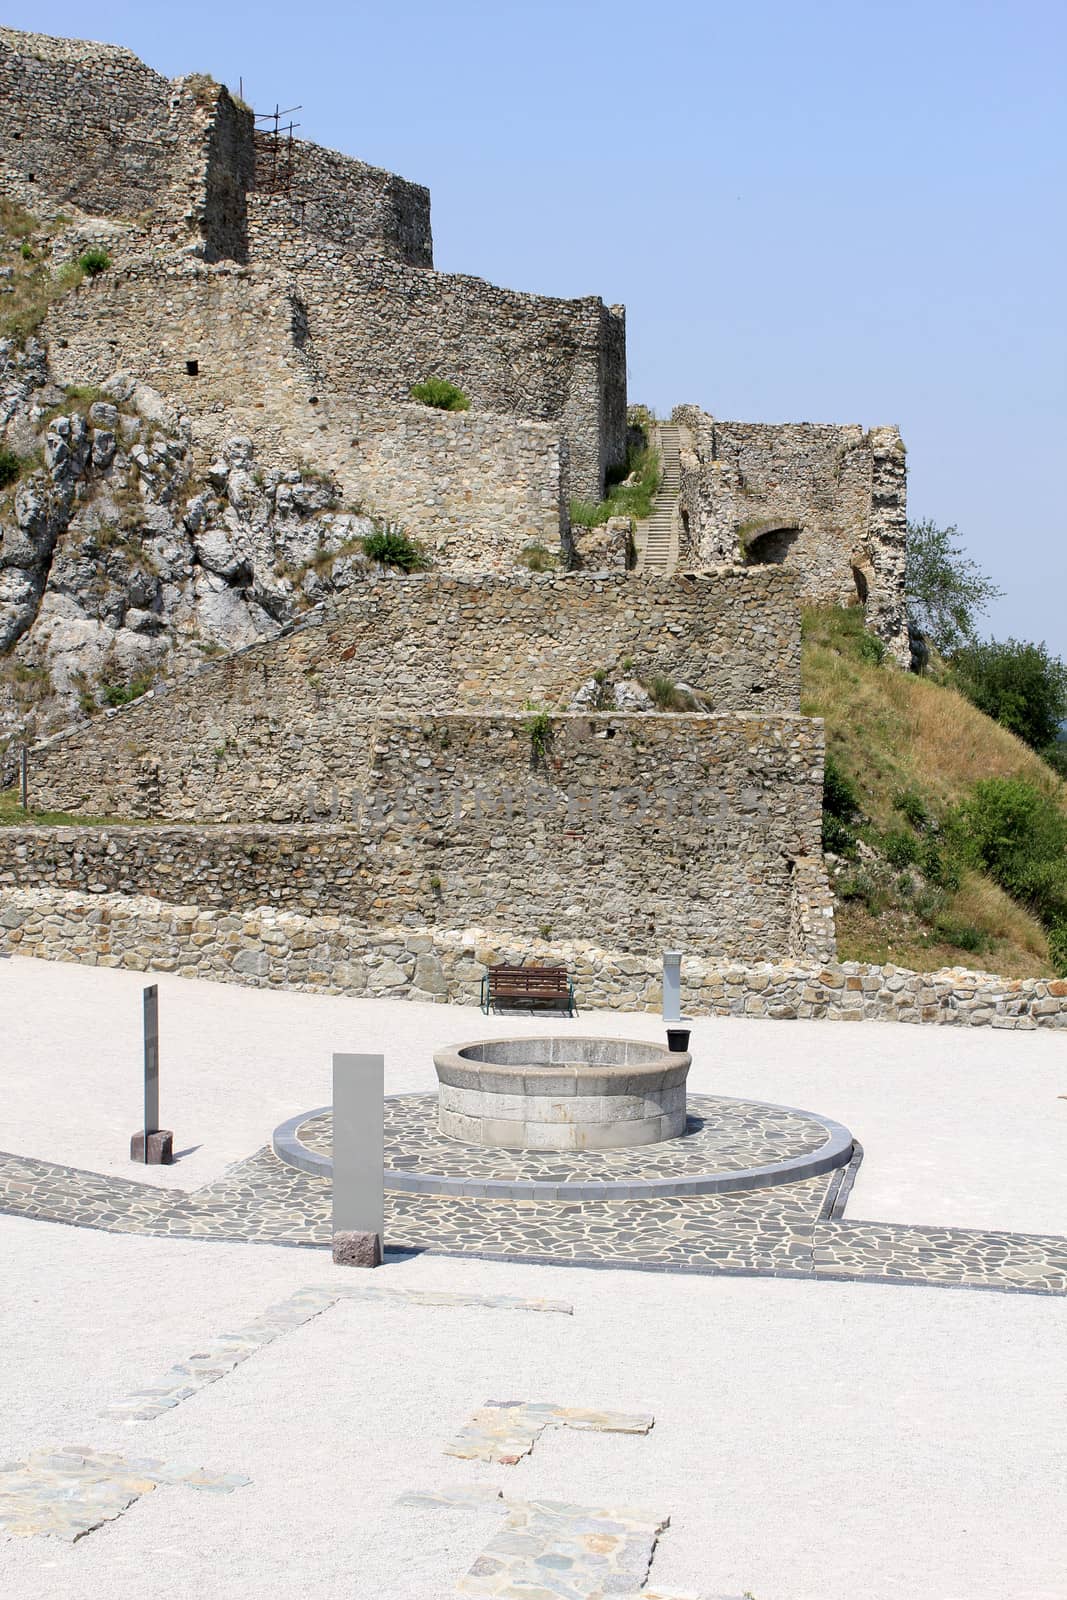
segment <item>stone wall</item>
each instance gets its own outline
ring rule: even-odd
[[[803,597],[819,604],[865,604],[868,622],[900,665],[908,666],[909,658],[904,592],[906,541],[906,472],[903,444],[895,427],[863,431],[860,427],[816,424],[754,424],[720,421],[692,406],[682,406],[672,414],[687,432],[682,451],[683,562],[698,565],[733,560],[784,565],[798,574]]]
[[[486,966],[500,961],[565,962],[573,976],[580,1008],[660,1011],[660,955],[620,955],[587,942],[503,939],[484,930],[360,930],[335,917],[305,917],[272,909],[238,914],[163,903],[157,900],[36,888],[0,890],[0,950],[19,955],[277,988],[476,1004]],[[1067,980],[1009,979],[954,968],[928,974],[856,963],[726,966],[689,954],[682,963],[685,1014],[886,1021],[1009,1029],[1067,1028]]]
[[[358,406],[340,401],[324,386],[318,354],[307,342],[306,307],[280,274],[268,280],[244,267],[185,259],[167,264],[143,254],[84,284],[51,309],[47,326],[53,368],[61,382],[100,384],[121,367],[164,394],[176,414],[191,419],[193,439],[204,449],[217,452],[237,433],[253,439],[260,461],[306,461],[335,478],[344,501],[400,523],[430,547],[436,566],[459,571],[514,571],[524,546],[540,542],[558,554],[569,489],[569,463],[557,426],[483,412],[447,413],[410,402]]]
[[[606,307],[598,297],[564,300],[504,289],[475,277],[440,273],[324,239],[294,225],[292,207],[277,201],[253,202],[252,257],[284,268],[305,316],[304,336],[325,390],[363,408],[407,401],[412,385],[428,378],[448,379],[468,394],[474,408],[555,423],[569,443],[574,495],[597,501],[603,492],[606,471],[626,461],[625,313],[622,307]]]
[[[125,48],[59,39],[2,28],[0,32],[0,162],[36,186],[49,202],[72,201],[85,210],[124,218],[156,210],[160,188],[168,185],[172,174],[173,150],[169,113],[171,85]]]
[[[680,679],[708,695],[716,709],[754,713],[753,737],[761,736],[757,713],[788,712],[799,700],[799,633],[789,574],[726,571],[693,579],[631,580],[624,577],[533,577],[511,582],[418,575],[369,584],[318,610],[283,636],[250,646],[38,745],[32,753],[34,807],[112,815],[283,820],[305,816],[307,783],[353,785],[375,738],[368,721],[398,707],[397,726],[414,716],[563,707],[594,673]],[[627,739],[645,723],[698,729],[704,718],[655,716],[618,722]]]
[[[282,239],[306,245],[306,235],[381,255],[418,267],[433,268],[429,191],[424,187],[347,156],[306,141],[279,142],[276,149],[270,134],[256,133],[256,194],[250,197],[250,231],[253,254],[269,252]]]
[[[65,40],[0,28],[0,95],[5,109],[0,125],[0,168],[8,173],[20,200],[41,216],[70,205],[92,215],[140,223],[156,246],[197,243],[207,260],[247,258],[246,192],[254,179],[253,114],[212,79],[197,74],[169,82],[125,49],[81,41]]]
[[[820,849],[822,724],[799,717],[627,717],[596,715],[556,720],[541,757],[521,719],[454,716],[412,723],[385,717],[371,724],[361,750],[316,783],[308,769],[303,815],[332,808],[340,820],[332,826],[0,829],[0,885],[46,885],[85,892],[149,893],[167,901],[242,912],[264,905],[339,916],[365,930],[394,925],[416,930],[480,926],[518,939],[583,938],[620,951],[647,951],[675,944],[723,959],[754,960],[802,955],[817,961],[833,955],[833,922]],[[254,809],[254,757],[238,753],[219,758],[217,788],[240,789]],[[301,755],[283,743],[272,759],[299,786]]]

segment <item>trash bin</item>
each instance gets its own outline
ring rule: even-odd
[[[672,1052],[679,1053],[689,1051],[690,1029],[686,1028],[667,1028],[667,1041],[668,1049]]]

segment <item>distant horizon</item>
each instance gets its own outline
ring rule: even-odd
[[[909,450],[909,520],[957,526],[967,554],[1006,593],[979,622],[983,636],[1032,640],[1067,658],[1067,525],[1056,466],[1067,430],[1067,330],[1060,279],[1067,223],[1048,197],[1064,190],[1067,124],[1059,72],[1067,31],[1063,12],[1042,0],[979,9],[954,0],[933,7],[903,0],[890,19],[830,0],[801,13],[777,0],[744,11],[681,0],[666,26],[624,0],[607,13],[596,2],[513,7],[500,16],[469,0],[455,0],[447,15],[423,0],[412,0],[402,16],[370,11],[356,21],[329,0],[307,0],[299,29],[249,28],[253,13],[190,1],[179,15],[118,1],[107,12],[106,43],[125,45],[167,77],[206,70],[257,105],[299,105],[300,135],[425,184],[432,190],[436,265],[520,290],[571,297],[592,293],[627,306],[629,398],[663,414],[689,401],[728,421],[897,424]],[[85,8],[65,3],[9,6],[9,27],[85,38]]]

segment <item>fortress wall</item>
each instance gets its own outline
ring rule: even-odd
[[[425,719],[386,715],[375,720],[358,761],[353,754],[336,768],[345,827],[29,829],[0,829],[0,884],[144,894],[176,903],[241,911],[263,904],[341,916],[358,927],[459,928],[475,925],[520,939],[583,938],[620,951],[653,951],[676,943],[712,958],[751,960],[832,953],[832,923],[823,912],[802,951],[795,949],[798,883],[807,897],[820,866],[822,726],[797,715],[668,717],[597,715],[554,719],[544,759],[537,758],[523,718],[449,714]],[[300,767],[299,750],[283,739],[273,755],[277,764]],[[220,763],[220,783],[228,783],[233,759]]]
[[[780,563],[798,574],[802,596],[812,602],[842,605],[865,603],[870,624],[903,666],[908,660],[903,574],[906,528],[904,448],[897,429],[815,424],[756,424],[720,421],[694,407],[677,407],[673,417],[688,428],[693,447],[683,453],[682,505],[688,524],[688,559],[699,563],[729,561],[747,553],[748,560]]]
[[[573,495],[599,500],[606,470],[626,460],[625,322],[622,308],[606,308],[598,298],[562,300],[505,290],[473,277],[437,273],[305,239],[294,243],[288,234],[279,246],[278,258],[291,271],[298,296],[306,308],[309,345],[328,385],[348,392],[367,405],[406,401],[412,385],[431,377],[448,379],[464,390],[475,408],[555,422],[568,441]]]
[[[263,465],[305,459],[336,478],[346,502],[363,504],[368,513],[398,521],[429,547],[435,565],[448,570],[513,571],[525,546],[538,542],[557,552],[568,494],[568,464],[557,426],[482,412],[447,413],[410,402],[359,407],[321,384],[314,352],[306,342],[303,304],[282,276],[230,266],[142,257],[86,283],[52,307],[46,327],[54,369],[61,381],[100,383],[121,368],[158,388],[178,413],[190,416],[195,440],[210,451],[238,433],[252,438]],[[189,360],[199,363],[195,377],[185,370]]]
[[[309,141],[295,140],[289,152],[283,139],[275,152],[271,138],[259,132],[256,137],[256,189],[251,205],[252,254],[275,251],[282,241],[305,243],[308,235],[364,251],[373,251],[395,260],[428,269],[433,266],[429,189]],[[280,167],[283,176],[290,160],[292,169],[287,192],[270,192]]]
[[[369,721],[385,709],[432,717],[462,710],[523,712],[527,706],[562,707],[598,668],[648,679],[663,675],[707,691],[722,711],[793,712],[799,702],[799,626],[789,574],[726,571],[693,579],[534,577],[508,582],[427,574],[368,584],[281,637],[263,641],[50,739],[31,752],[32,804],[38,809],[180,819],[284,821],[306,817],[309,785],[326,793],[357,786],[376,739]],[[652,723],[693,727],[693,717],[651,716]]]
[[[171,84],[126,49],[83,41],[62,40],[0,27],[0,161],[36,186],[48,205],[69,200],[88,212],[130,218],[156,210],[160,189],[170,183],[175,159],[175,132],[169,121]]]

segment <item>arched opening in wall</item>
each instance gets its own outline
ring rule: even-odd
[[[801,531],[800,523],[769,522],[761,523],[742,528],[737,535],[744,563],[748,565],[784,564]]]
[[[866,606],[869,592],[869,584],[867,576],[863,569],[857,565],[853,564],[852,571],[858,601],[861,605]]]

